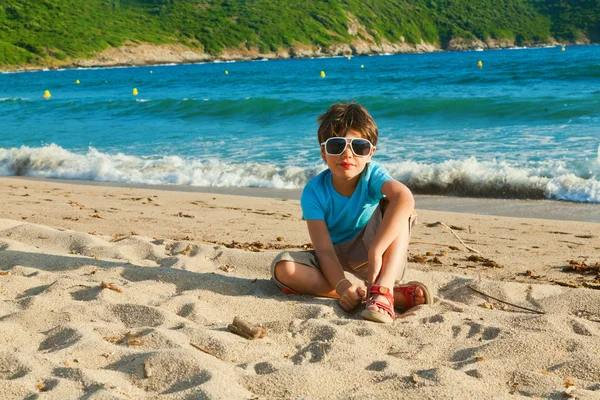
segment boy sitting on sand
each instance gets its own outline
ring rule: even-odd
[[[433,303],[427,286],[416,281],[394,287],[396,280],[402,281],[406,270],[407,252],[411,228],[416,220],[412,193],[406,186],[392,178],[382,165],[370,161],[376,149],[378,130],[375,122],[365,108],[357,104],[333,104],[326,113],[319,116],[318,140],[321,145],[321,156],[329,168],[307,182],[301,197],[302,218],[306,220],[314,251],[282,252],[274,259],[271,266],[272,277],[284,292],[337,298],[344,311],[351,311],[366,299],[365,309],[361,314],[364,319],[379,322],[391,322],[395,319],[394,307],[405,311],[416,305]],[[366,282],[367,287],[356,285],[345,277],[345,270]]]

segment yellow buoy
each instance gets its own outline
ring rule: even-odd
[[[224,74],[225,72],[225,75],[228,75],[228,70],[225,70]]]
[[[138,91],[137,88],[133,88],[132,93],[135,97],[136,96],[138,95]]]
[[[75,84],[80,84],[80,82],[81,81],[77,80],[76,79]]]
[[[482,61],[478,61],[477,65],[480,69],[483,65]]]
[[[347,59],[350,60],[351,60],[351,56],[348,56]]]
[[[51,94],[49,90],[45,90],[43,97],[46,99],[47,99],[51,98]]]
[[[320,74],[321,78],[325,78],[326,76],[325,72],[323,71],[321,71]]]
[[[562,46],[561,51],[565,51],[565,47],[563,47]]]
[[[364,65],[361,64],[361,68],[364,68]]]

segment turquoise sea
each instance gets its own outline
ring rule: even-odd
[[[319,157],[316,119],[331,103],[353,99],[367,107],[379,125],[380,139],[375,157],[416,193],[511,199],[552,199],[583,203],[600,203],[600,46],[504,50],[288,60],[0,73],[0,174],[145,184],[298,189],[325,167]],[[52,98],[42,98],[47,89]]]

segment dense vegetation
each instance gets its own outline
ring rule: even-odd
[[[360,38],[379,42],[383,39],[398,43],[401,37],[408,43],[430,42],[445,47],[452,38],[479,39],[512,39],[518,44],[547,41],[551,37],[564,41],[574,41],[586,38],[598,41],[600,26],[600,0],[307,0],[298,2],[286,0],[0,0],[0,65],[44,64],[51,60],[67,60],[74,57],[88,57],[110,46],[119,46],[126,42],[179,43],[216,55],[227,48],[254,47],[264,53],[301,44],[327,46],[333,43],[347,43]],[[352,35],[348,32],[350,13],[367,29]]]
[[[533,7],[542,14],[550,17],[551,23],[551,31],[554,36],[563,40],[572,41],[580,40],[586,37],[595,42],[600,42],[600,0],[529,0]]]

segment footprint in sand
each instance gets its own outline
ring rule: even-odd
[[[362,326],[358,326],[354,328],[354,334],[360,337],[366,337],[371,336],[375,334],[374,330],[370,328]]]
[[[12,380],[24,377],[31,372],[31,368],[26,365],[20,361],[17,357],[7,352],[0,352],[0,364],[3,368],[0,368],[0,380]]]
[[[484,340],[492,340],[497,338],[501,332],[501,328],[491,327],[486,327],[480,324],[472,322],[470,322],[462,326],[456,325],[452,327],[453,337],[455,339],[462,335],[466,330],[469,326],[468,332],[465,337],[469,339],[473,338],[477,336]]]
[[[185,318],[196,323],[203,324],[203,325],[208,323],[207,318],[202,314],[206,314],[198,304],[194,303],[187,303],[182,306],[177,312],[178,316]]]
[[[199,361],[196,360],[190,355],[175,352],[173,353],[152,353],[140,353],[124,356],[116,362],[106,367],[106,368],[142,378],[145,378],[143,365],[147,360],[148,370],[151,376],[147,379],[137,379],[135,384],[145,390],[166,394],[180,392],[202,384],[207,382],[212,379],[212,374],[207,370],[199,365]]]
[[[375,361],[365,368],[365,369],[371,371],[375,371],[379,372],[383,371],[388,368],[389,364],[387,361]]]
[[[584,322],[575,320],[570,320],[570,324],[574,332],[575,333],[579,335],[586,336],[593,336],[593,334],[591,330]]]
[[[254,369],[257,375],[264,375],[273,373],[277,372],[277,369],[269,362],[261,362],[254,365]]]
[[[331,351],[332,347],[331,342],[313,342],[303,348],[290,358],[297,365],[302,364],[306,362],[313,363],[321,362],[326,360],[326,354]]]
[[[297,305],[293,310],[293,318],[305,320],[319,318],[323,318],[331,313],[331,307],[322,305]]]
[[[71,292],[70,294],[73,299],[77,301],[91,301],[96,299],[103,289],[100,285],[95,287],[87,287]]]
[[[40,351],[46,350],[53,351],[57,351],[71,346],[81,340],[82,336],[79,332],[73,329],[64,327],[56,327],[44,333],[48,335],[48,337],[40,343],[39,348]]]
[[[112,307],[112,313],[128,328],[156,326],[162,325],[165,321],[165,317],[162,312],[151,307],[132,304],[119,304]]]
[[[296,335],[301,335],[306,337],[310,343],[305,347],[300,349],[291,359],[296,365],[306,362],[314,363],[326,360],[327,354],[331,351],[333,342],[339,340],[339,335],[337,330],[333,326],[329,325],[318,324],[314,322],[316,320],[307,320],[300,329],[294,329]]]

